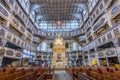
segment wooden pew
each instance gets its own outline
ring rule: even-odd
[[[46,72],[40,76],[37,80],[46,80],[46,78],[47,72]]]
[[[93,78],[81,73],[82,72],[78,72],[77,80],[96,80],[94,79]]]
[[[83,79],[87,77],[85,76],[92,77],[92,80],[94,78],[96,80],[120,80],[120,71],[119,70],[115,70],[115,67],[79,67],[79,70],[78,67],[73,67],[71,68],[67,68],[66,70],[73,78],[73,80],[75,80],[75,76],[77,76],[78,80],[79,80],[80,77],[81,80],[85,80]],[[86,75],[83,74],[82,76],[82,73],[84,73],[88,74]],[[106,69],[109,68],[109,71]],[[79,72],[79,76],[78,74]],[[81,75],[80,74],[81,72]]]
[[[119,80],[119,79],[108,76],[104,75],[91,71],[90,72],[90,76],[92,77],[96,80]]]
[[[33,71],[35,72],[31,72],[21,76],[14,79],[12,80],[37,80],[37,71]]]
[[[1,68],[0,71],[1,71],[0,76],[0,80],[12,80],[17,79],[21,80],[18,78],[23,78],[23,80],[37,80],[37,78],[38,68],[37,70],[33,70],[33,68],[32,67],[22,68],[24,67],[20,68]],[[27,76],[24,78],[22,77]],[[28,79],[25,78],[30,78]]]

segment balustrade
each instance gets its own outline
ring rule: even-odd
[[[102,34],[98,37],[93,40],[89,43],[84,46],[83,48],[84,48],[91,45],[91,46],[96,47],[104,44],[110,41],[112,41],[112,39],[113,39],[118,36],[119,36],[120,30],[119,26],[120,28],[120,24],[117,23],[117,26],[112,28],[106,32]],[[95,43],[95,45],[94,45],[90,43]],[[117,29],[117,32],[115,32],[116,30],[114,29]],[[118,34],[117,36],[114,35]],[[115,33],[116,34],[114,34],[114,33]],[[89,51],[89,48],[88,49]]]
[[[4,37],[4,39],[6,39],[11,42],[15,44],[16,45],[20,46],[21,47],[28,48],[30,47],[26,46],[29,45],[30,45],[32,49],[33,50],[35,50],[34,45],[32,43],[31,45],[28,43],[23,39],[17,35],[13,33],[8,29],[6,28],[2,25],[0,25],[0,28],[3,29],[3,32],[4,30],[6,34],[4,35],[6,36],[0,36],[3,38]],[[17,40],[19,40],[20,39],[21,44],[18,45],[17,42],[18,44]],[[25,45],[22,43],[26,43],[27,45]],[[28,49],[30,50],[32,50],[30,49]]]

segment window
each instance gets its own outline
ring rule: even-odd
[[[55,32],[56,31],[71,31],[75,29],[76,31],[77,29],[79,26],[78,27],[79,23],[75,20],[71,21],[62,21],[62,25],[60,26],[59,27],[56,23],[56,21],[42,21],[37,25],[40,25],[36,28],[44,30],[45,31]]]
[[[90,11],[91,12],[93,8],[94,8],[98,1],[99,0],[88,0],[89,4],[88,2],[88,6]]]
[[[29,14],[29,8],[30,4],[29,6],[29,0],[18,0],[20,4],[27,14],[28,12]]]
[[[27,58],[29,58],[36,55],[35,54],[34,52],[31,52],[27,50],[23,50],[23,58],[29,57]]]

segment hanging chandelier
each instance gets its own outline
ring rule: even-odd
[[[53,42],[53,46],[52,51],[55,53],[61,53],[66,52],[66,47],[65,46],[66,42],[62,39],[60,34],[59,33],[57,37]]]
[[[62,23],[59,19],[57,22],[58,27],[59,25],[60,27]]]
[[[58,19],[56,23],[57,23],[57,26],[61,26],[62,24],[62,23],[59,17],[59,10],[58,11]],[[58,9],[59,9],[59,5],[58,4]]]

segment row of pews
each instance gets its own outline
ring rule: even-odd
[[[80,67],[70,67],[72,68],[67,67],[66,70],[71,76],[72,76],[73,80],[120,80],[120,68],[112,67],[94,67],[86,66],[82,66]]]
[[[51,75],[51,77],[48,77],[49,78],[53,79],[52,78],[52,75],[51,74],[53,74],[52,71],[53,73],[53,69],[51,69],[48,67],[44,68],[38,67],[10,67],[8,68],[0,68],[0,80],[48,80],[46,79],[48,78],[46,77]]]

